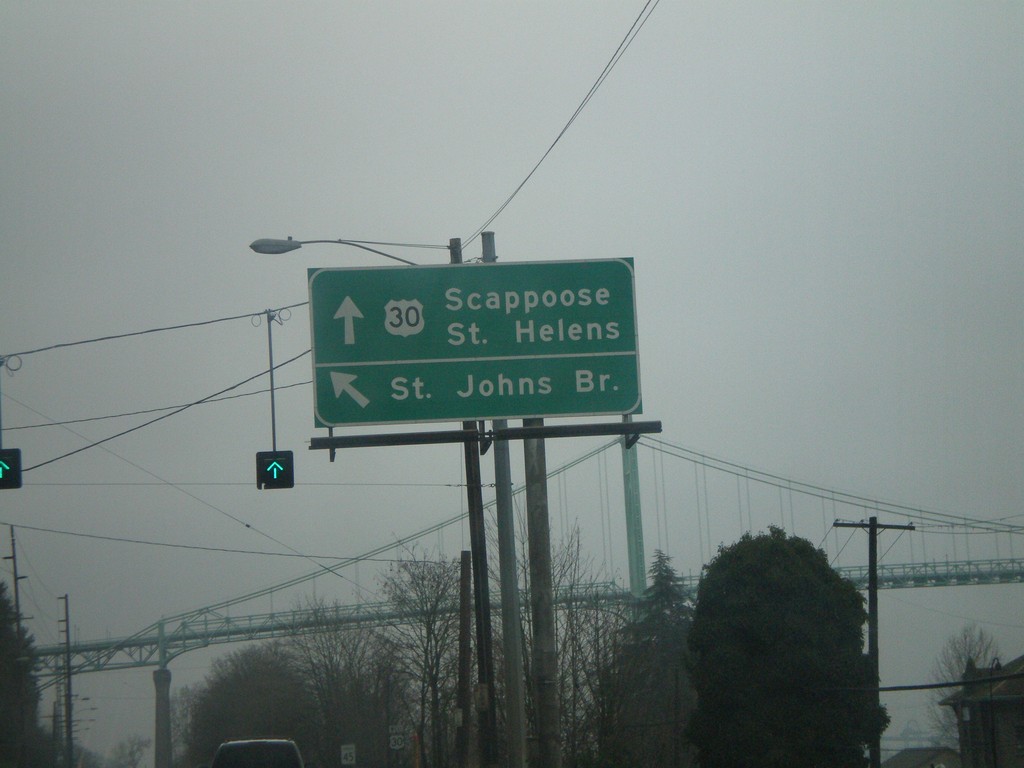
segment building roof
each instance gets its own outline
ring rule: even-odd
[[[957,751],[947,747],[926,747],[924,748],[910,748],[902,750],[882,763],[882,768],[940,768],[960,768],[961,764],[959,755]]]
[[[965,674],[964,685],[957,691],[942,701],[943,705],[953,705],[963,700],[972,701],[994,699],[1024,699],[1024,656],[1020,656],[997,669],[988,668],[978,669],[969,668]]]

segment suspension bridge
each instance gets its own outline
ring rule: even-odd
[[[866,590],[870,576],[867,564],[836,565],[857,531],[852,531],[841,544],[835,524],[844,514],[861,519],[882,514],[914,525],[918,533],[900,533],[877,563],[877,587],[889,590],[1024,583],[1024,560],[1014,556],[1014,539],[1024,527],[1006,522],[1013,517],[990,519],[935,511],[848,493],[771,474],[703,454],[664,440],[644,436],[636,445],[648,452],[644,505],[649,528],[652,521],[657,548],[682,562],[701,562],[700,570],[680,573],[680,586],[689,598],[695,597],[701,569],[713,556],[715,542],[731,541],[738,535],[777,526],[819,544],[840,575]],[[416,620],[415,613],[392,603],[359,601],[352,604],[234,615],[241,606],[408,545],[466,520],[465,511],[357,557],[337,561],[290,581],[160,620],[129,636],[36,647],[36,661],[42,689],[60,685],[72,674],[151,667],[156,691],[157,730],[169,733],[170,662],[187,652],[218,645],[294,636],[334,627],[377,627]],[[550,514],[568,528],[572,506],[567,489],[579,479],[571,475],[597,461],[597,483],[591,473],[580,485],[600,487],[601,547],[606,564],[612,558],[614,490],[626,496],[627,537],[631,528],[629,494],[614,485],[615,473],[607,467],[607,451],[622,444],[615,440],[549,472],[555,488]],[[637,599],[636,564],[631,561],[629,586],[612,579],[562,586],[555,601],[563,606],[579,600],[625,605]],[[909,562],[894,563],[889,555],[898,541],[910,546]],[[971,554],[971,537],[984,536],[996,556],[978,557],[978,542]],[[945,551],[929,555],[927,535],[945,533]],[[667,460],[692,465],[692,483],[687,486],[689,473],[666,469]],[[681,532],[674,531],[673,506],[685,516]],[[628,550],[644,552],[642,539],[628,543]],[[966,557],[958,557],[958,536],[962,537]],[[525,490],[521,486],[512,490],[517,499]],[[690,549],[671,549],[681,541]]]
[[[1013,537],[1024,530],[1003,520],[982,520],[869,498],[771,474],[691,450],[664,440],[644,436],[637,445],[648,449],[654,461],[649,468],[655,490],[650,494],[659,541],[669,538],[666,497],[682,492],[666,489],[666,477],[682,473],[665,473],[664,460],[675,459],[694,466],[691,509],[695,517],[689,526],[696,531],[702,565],[712,552],[712,523],[727,516],[712,504],[712,495],[727,496],[729,505],[735,504],[740,530],[751,531],[759,525],[775,524],[801,536],[799,521],[808,517],[807,512],[797,513],[795,499],[812,500],[820,517],[825,545],[832,529],[828,517],[846,511],[891,515],[936,531],[956,528],[992,536],[998,554],[1005,539],[1010,557],[970,558],[957,557],[898,563],[879,562],[878,583],[880,590],[1017,583],[1024,581],[1024,560],[1014,557]],[[36,653],[44,689],[67,672],[69,653],[72,674],[144,667],[166,668],[171,660],[189,651],[214,645],[277,638],[307,632],[324,625],[376,626],[415,619],[387,602],[361,602],[330,607],[328,616],[323,608],[232,615],[238,607],[405,546],[465,520],[464,511],[394,542],[277,585],[174,616],[162,618],[129,636],[38,647]],[[634,598],[627,586],[612,579],[563,587],[558,598],[562,603],[585,598],[622,603]],[[594,460],[605,461],[607,452],[621,444],[616,439],[550,471],[548,477],[562,485],[569,473]],[[864,590],[868,586],[868,565],[836,566],[840,574]],[[680,574],[680,586],[689,597],[695,596],[700,571]],[[607,485],[610,474],[607,466],[598,466],[599,484]],[[754,521],[755,509],[775,509],[765,520]],[[603,498],[604,515],[610,514],[610,504]],[[766,489],[771,495],[771,503],[763,502]],[[518,487],[513,492],[517,497],[525,489]],[[732,481],[723,486],[722,477]]]
[[[232,616],[226,613],[223,606],[214,606],[159,621],[129,637],[72,643],[70,647],[73,674],[145,667],[166,667],[171,660],[189,651],[215,645],[289,637],[330,627],[377,627],[416,620],[415,613],[386,602],[377,602]],[[886,589],[1024,583],[1024,559],[880,565],[878,571],[879,589]],[[558,604],[595,600],[613,603],[628,603],[634,599],[630,590],[614,581],[567,586],[555,597]],[[41,675],[55,679],[65,673],[67,645],[38,647],[36,654]],[[867,566],[839,567],[838,572],[861,589],[866,589],[868,578]],[[688,575],[681,580],[684,593],[691,598],[696,595],[697,579]]]

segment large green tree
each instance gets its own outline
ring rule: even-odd
[[[37,750],[40,741],[36,720],[36,711],[38,696],[32,669],[32,640],[23,633],[19,636],[16,611],[9,597],[7,585],[0,581],[0,767],[30,764],[31,755]]]
[[[649,572],[649,585],[642,600],[636,607],[636,619],[625,628],[610,680],[611,710],[615,712],[603,741],[602,752],[606,765],[630,765],[639,768],[680,768],[691,764],[692,757],[683,737],[684,726],[694,703],[694,697],[687,670],[687,639],[693,612],[681,588],[670,557],[656,550]]]
[[[691,677],[699,700],[687,729],[703,768],[733,768],[756,765],[765,768],[860,768],[867,763],[863,749],[887,724],[888,716],[866,689],[872,683],[869,663],[863,652],[864,600],[853,584],[832,570],[824,553],[809,542],[773,527],[768,534],[744,535],[737,543],[721,549],[702,574],[688,643],[692,657]]]

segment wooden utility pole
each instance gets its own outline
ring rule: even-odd
[[[836,521],[833,525],[838,528],[865,528],[869,534],[868,612],[868,652],[872,678],[872,684],[875,688],[875,707],[880,707],[880,695],[878,691],[880,676],[878,619],[877,542],[878,530],[915,530],[914,525],[879,524],[877,518],[872,516],[866,524],[862,521],[857,523]],[[870,768],[880,768],[881,760],[880,731],[873,739],[869,746]]]
[[[526,484],[530,586],[530,600],[533,624],[532,677],[536,714],[538,751],[536,768],[561,768],[560,713],[551,552],[545,444],[543,438],[529,438],[524,441]],[[524,427],[543,427],[543,419],[525,419]]]
[[[479,431],[476,421],[463,421],[463,430],[475,433],[464,441],[468,510],[470,529],[477,645],[479,695],[476,700],[480,705],[478,728],[480,760],[483,766],[497,765],[496,722],[493,664],[493,650],[486,545],[482,496]],[[450,259],[452,264],[462,264],[461,239],[451,238],[449,244]]]
[[[69,597],[66,593],[61,599],[64,603],[65,653],[65,699],[64,703],[65,737],[65,767],[70,768],[74,765],[73,760],[73,714],[72,705],[73,699],[72,692],[71,641],[70,637],[71,631],[69,612]]]
[[[472,626],[472,567],[471,552],[462,550],[460,576],[458,676],[457,691],[457,702],[461,717],[458,725],[456,741],[456,763],[459,768],[469,768],[476,765],[476,761],[470,758],[473,729],[472,704],[472,644],[471,640]]]
[[[11,555],[3,559],[12,561],[14,607],[16,623],[16,706],[18,714],[18,744],[16,762],[17,768],[27,768],[28,722],[27,693],[25,689],[25,680],[26,676],[22,674],[22,665],[26,663],[22,659],[25,650],[24,643],[24,631],[21,610],[19,581],[27,577],[19,575],[15,534],[13,524],[10,528],[10,539]],[[0,359],[0,370],[2,370],[2,359]]]

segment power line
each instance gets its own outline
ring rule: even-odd
[[[660,0],[648,0],[598,77],[563,128],[527,175],[492,215],[463,243],[467,245],[477,238],[507,207],[527,183],[566,133],[590,101],[650,17]]]
[[[144,415],[185,408],[197,403],[191,404],[179,404],[107,415],[64,420],[11,427],[4,426],[4,431],[12,431],[69,425]],[[205,399],[199,403],[203,405],[269,393],[269,387],[249,392]],[[286,385],[276,385],[276,391],[312,384],[311,379]],[[20,402],[5,393],[4,396],[21,405]]]
[[[643,436],[640,443],[651,450],[657,451],[729,474],[750,479],[769,486],[800,493],[812,497],[835,501],[864,509],[888,512],[923,521],[977,528],[990,533],[1003,533],[1018,534],[1024,531],[1024,527],[1012,525],[996,520],[991,521],[929,510],[924,508],[879,500],[787,478],[707,455],[664,440]]]
[[[198,327],[242,319],[249,319],[257,315],[263,314],[266,310],[262,310],[258,312],[215,319],[155,328],[70,342],[60,343],[48,346],[0,356],[0,360],[22,357],[43,352],[83,345],[138,336],[167,331]],[[308,301],[293,304],[278,308],[275,312],[307,305]]]
[[[71,531],[4,522],[0,524],[14,527],[23,530],[111,542],[142,545],[165,548],[181,549],[207,552],[293,558],[332,560],[344,559],[339,555],[328,555],[306,554],[291,552],[278,552],[184,544],[113,536]],[[365,561],[390,563],[403,561],[393,558],[364,558]]]
[[[448,482],[444,483],[410,482],[375,482],[341,481],[332,482],[316,481],[308,482],[303,480],[302,487],[340,487],[435,488],[457,489],[466,487],[465,483]],[[165,486],[171,484],[166,481],[116,482],[90,481],[88,482],[46,482],[32,483],[33,487],[142,487]],[[172,486],[239,487],[250,487],[253,482],[221,481],[192,481],[190,482],[174,482]],[[482,487],[493,488],[495,483],[481,483]]]
[[[102,444],[118,436],[116,435],[86,446],[82,450],[98,446],[103,450],[150,476],[171,487],[202,505],[226,517],[232,521],[280,546],[313,563],[323,572],[329,573],[351,583],[361,591],[366,591],[361,586],[344,575],[337,572],[338,566],[327,567],[317,560],[302,553],[252,524],[192,493],[179,485],[171,482],[140,465],[112,451]],[[216,393],[193,404],[187,405],[175,412],[158,418],[135,428],[137,429],[174,414],[194,405],[243,385],[248,382],[268,372],[264,371],[220,392]],[[309,349],[299,355],[274,367],[283,367],[309,353]],[[84,440],[82,435],[67,427],[63,427]],[[22,405],[40,416],[44,415],[22,404]],[[64,457],[59,457],[43,464],[50,463]],[[127,430],[124,434],[133,430]]]
[[[103,444],[151,425],[157,422],[178,414],[196,405],[200,404],[238,388],[268,373],[269,369],[256,374],[236,384],[219,391],[197,401],[179,407],[174,410],[128,429],[55,457],[23,469],[24,473],[56,462]],[[311,350],[307,350],[280,364],[275,365],[274,369],[283,367],[309,354]]]

